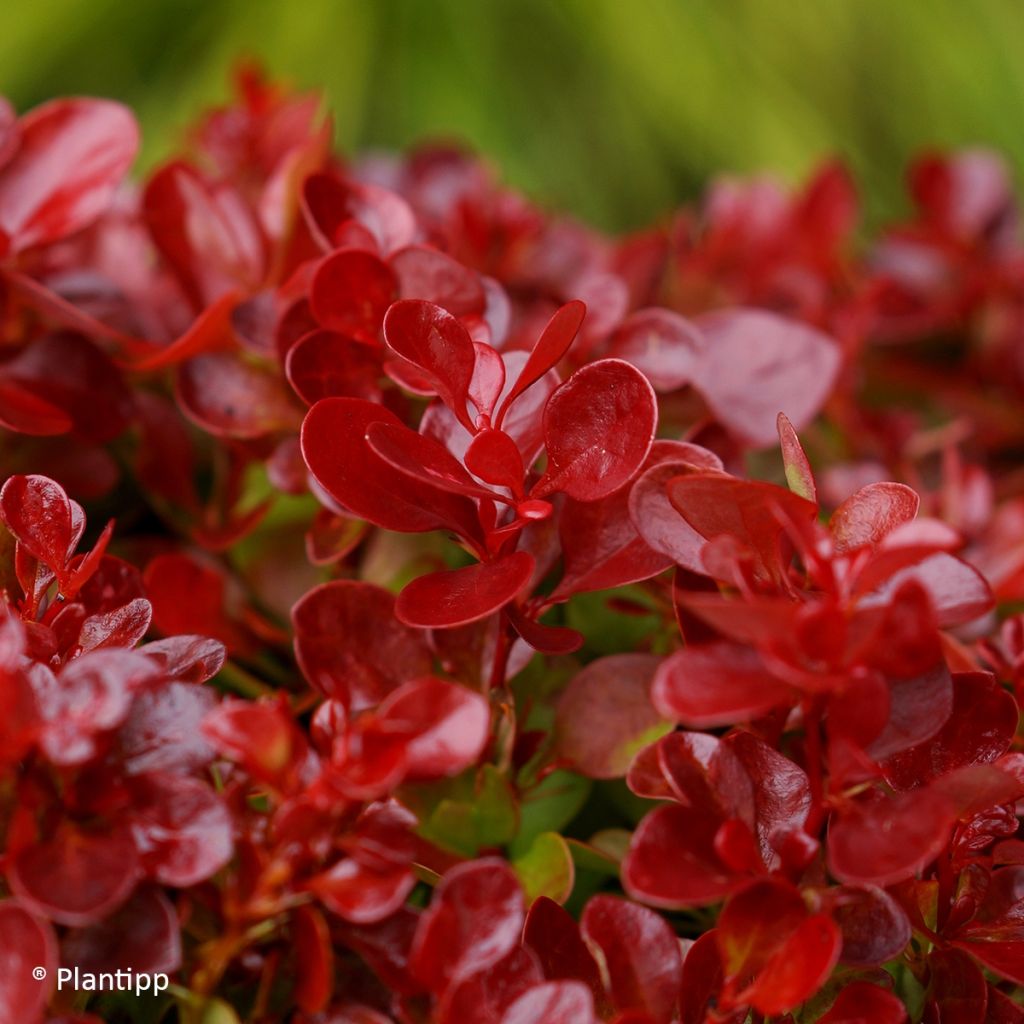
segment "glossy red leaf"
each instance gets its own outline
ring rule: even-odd
[[[737,887],[744,879],[722,861],[714,846],[720,823],[705,810],[672,804],[659,807],[646,816],[634,832],[622,870],[623,885],[632,898],[667,909],[706,905],[719,900]]]
[[[309,175],[303,186],[303,202],[307,216],[322,237],[327,249],[332,249],[343,243],[347,229],[354,223],[360,226],[385,254],[409,243],[416,232],[416,217],[406,201],[396,194],[378,186],[345,181],[328,172]]]
[[[920,503],[917,493],[903,484],[883,482],[868,485],[855,493],[838,507],[828,523],[837,553],[844,554],[862,547],[875,545],[896,528],[916,518]]]
[[[435,890],[430,905],[420,919],[410,953],[410,967],[415,976],[432,992],[440,994],[454,982],[460,981],[502,959],[518,943],[524,918],[523,897],[517,878],[506,863],[493,857],[459,865],[447,872]]]
[[[343,335],[352,334],[366,340],[376,342],[385,314],[392,303],[399,297],[398,282],[392,268],[377,256],[365,250],[348,248],[335,251],[318,266],[310,285],[309,301],[314,315],[323,328]]]
[[[932,788],[926,787],[906,794],[862,801],[837,815],[830,823],[827,848],[829,870],[837,878],[844,882],[890,885],[910,877],[933,860],[946,844],[955,816],[950,800]]]
[[[766,311],[745,309],[716,312],[701,317],[696,325],[706,339],[703,357],[698,363],[695,383],[717,419],[738,439],[762,448],[775,444],[777,413],[784,412],[797,430],[807,425],[820,409],[832,391],[840,366],[840,350],[834,341],[816,329]]]
[[[134,842],[126,830],[88,831],[65,824],[53,837],[41,843],[26,847],[11,856],[6,867],[7,879],[13,893],[32,912],[61,924],[77,927],[89,925],[108,916],[127,899],[139,879],[141,870]]]
[[[609,347],[609,354],[632,364],[644,374],[658,392],[670,392],[690,384],[694,379],[705,345],[703,336],[694,325],[678,314],[665,309],[651,308],[637,311],[625,319],[612,336]]]
[[[474,341],[475,363],[469,390],[469,399],[481,415],[490,417],[506,383],[506,373],[504,361],[500,353],[487,344]]]
[[[842,963],[862,967],[879,966],[900,955],[911,939],[911,925],[904,910],[885,890],[870,886],[841,886],[829,891],[825,904],[842,933],[843,943],[840,959]]]
[[[412,479],[453,493],[493,501],[495,494],[475,481],[459,461],[442,445],[429,436],[417,433],[404,426],[379,422],[370,424],[366,433],[366,441],[374,453],[395,469]]]
[[[532,576],[535,564],[534,557],[525,552],[517,551],[493,561],[422,576],[407,585],[399,595],[395,607],[396,618],[408,625],[424,628],[449,628],[485,618],[512,600],[526,587]]]
[[[952,710],[944,725],[924,743],[903,750],[884,762],[883,769],[887,781],[898,790],[914,789],[956,769],[976,764],[991,764],[1008,750],[1016,731],[1019,715],[1016,701],[990,674],[978,672],[953,674],[953,703]]]
[[[11,159],[0,169],[0,229],[9,237],[11,249],[16,252],[34,245],[54,242],[86,227],[106,210],[135,157],[139,140],[136,122],[128,108],[108,100],[82,98],[56,100],[37,107],[20,119],[18,147]]]
[[[518,945],[499,961],[453,985],[447,990],[436,1014],[438,1024],[460,1024],[464,1021],[472,1020],[481,1024],[502,1024],[506,1010],[522,995],[544,980],[536,959],[528,949]]]
[[[705,1024],[709,1010],[713,1009],[724,980],[721,959],[718,949],[715,930],[711,929],[699,936],[686,952],[683,960],[681,1006],[681,1024]]]
[[[589,901],[581,917],[582,934],[594,953],[602,961],[612,1001],[617,1010],[645,1010],[658,1022],[668,1022],[680,996],[682,960],[677,938],[665,919],[652,910],[613,896],[597,895]]]
[[[161,675],[167,678],[189,683],[203,683],[215,676],[223,666],[227,651],[222,643],[204,636],[186,635],[177,635],[148,643],[138,650],[159,665]]]
[[[405,732],[410,738],[405,747],[407,778],[411,780],[439,778],[456,774],[477,761],[489,737],[490,713],[488,702],[479,694],[457,684],[430,677],[408,683],[391,693],[376,712],[380,720],[389,726]]]
[[[309,905],[296,907],[291,916],[291,933],[295,951],[295,980],[293,994],[296,1005],[305,1013],[315,1014],[325,1009],[334,990],[334,953],[328,925],[319,909]]]
[[[388,347],[398,355],[417,366],[429,379],[434,390],[461,421],[467,422],[466,406],[476,358],[472,340],[460,322],[442,308],[430,302],[415,300],[403,300],[391,305],[384,319],[384,334]]]
[[[908,1017],[905,1005],[894,993],[874,984],[863,981],[853,981],[844,987],[827,1012],[819,1019],[819,1024],[890,1024],[904,1024]]]
[[[216,696],[212,689],[185,682],[169,681],[158,687],[140,694],[134,700],[128,716],[117,732],[117,745],[127,774],[136,774],[165,771],[190,772],[205,766],[213,759],[213,750],[199,729],[203,720],[216,704]]]
[[[522,496],[523,482],[525,471],[522,454],[513,440],[501,430],[487,429],[478,433],[467,447],[464,458],[466,468],[476,476],[487,483],[508,488],[517,498]]]
[[[231,819],[227,806],[211,788],[201,781],[167,773],[148,773],[133,780],[131,789],[136,805],[132,833],[142,866],[149,876],[162,884],[184,888],[205,880],[222,868],[232,856],[233,836]]]
[[[621,360],[601,360],[579,369],[553,393],[544,410],[544,434],[549,462],[544,476],[532,492],[537,498],[553,492],[562,492],[578,500],[596,500],[614,492],[627,483],[641,467],[650,450],[657,422],[657,406],[653,389],[640,372]]]
[[[582,982],[588,987],[597,1007],[603,1013],[609,1009],[598,965],[582,938],[579,925],[565,909],[553,900],[542,895],[530,906],[523,933],[523,943],[535,953],[548,980],[574,979]]]
[[[373,422],[400,425],[398,417],[382,406],[356,399],[328,398],[316,403],[308,412],[302,426],[301,440],[303,456],[312,475],[330,496],[355,515],[388,529],[406,532],[420,532],[438,529],[455,529],[465,535],[474,536],[478,533],[476,508],[467,498],[413,482],[374,453],[365,440],[367,430]]]
[[[540,1020],[548,1024],[595,1024],[593,999],[585,984],[573,981],[555,981],[538,985],[520,997],[510,1006],[501,1020],[501,1024],[534,1024]]]
[[[751,884],[731,898],[719,916],[716,937],[722,956],[727,989],[732,1005],[750,1005],[765,1015],[785,1013],[804,1002],[822,986],[838,960],[841,947],[841,934],[834,922],[825,914],[810,914],[799,891],[788,883],[774,879],[764,879]]]
[[[60,961],[55,937],[49,925],[38,919],[15,901],[10,899],[0,902],[0,1024],[34,1024],[40,1017],[56,982],[56,970]],[[35,980],[32,972],[35,967],[43,967],[44,975],[42,980]]]
[[[62,962],[73,965],[83,972],[95,974],[128,970],[141,974],[168,973],[180,969],[182,955],[179,923],[174,907],[160,889],[142,885],[117,912],[105,920],[68,933],[61,942]]]
[[[301,734],[280,702],[268,699],[257,701],[230,699],[221,702],[207,715],[202,724],[202,735],[222,755],[239,763],[255,778],[273,785],[282,785],[305,756],[306,744]]]
[[[122,606],[104,613],[89,616],[83,622],[78,641],[83,653],[91,650],[114,647],[133,648],[141,641],[149,627],[152,615],[152,609],[149,601],[143,598],[136,598]]]
[[[953,709],[954,693],[952,678],[944,663],[939,663],[927,672],[909,679],[889,680],[889,714],[885,726],[866,748],[868,754],[880,762],[902,751],[922,744],[937,734],[948,720]]]
[[[661,660],[655,656],[642,654],[619,654],[596,659],[574,676],[558,701],[555,728],[557,750],[576,770],[592,778],[615,778],[624,776],[635,754],[668,727],[651,704],[650,693],[652,679]]]
[[[658,669],[653,681],[651,693],[653,704],[665,718],[697,728],[734,724],[754,719],[792,701],[792,689],[769,674],[756,650],[730,643],[718,643],[687,647],[666,658]]]
[[[310,888],[327,909],[347,921],[358,924],[371,924],[388,917],[403,905],[416,880],[408,866],[399,867],[386,871],[377,871],[365,866],[354,858],[345,858],[310,883]]]
[[[500,426],[509,407],[518,397],[560,362],[571,346],[583,322],[586,312],[586,305],[577,299],[559,308],[548,322],[518,374],[513,385],[504,398],[496,416],[496,422]]]
[[[313,589],[300,600],[292,610],[296,655],[299,665],[310,684],[328,696],[342,700],[355,710],[379,703],[384,696],[405,682],[430,674],[432,659],[423,634],[399,622],[394,613],[395,598],[381,587],[358,581],[334,581]]]
[[[44,476],[11,476],[0,490],[0,514],[4,523],[29,553],[57,573],[61,573],[71,556],[76,536],[72,520],[72,507],[64,490],[55,482]]]
[[[380,376],[379,360],[368,346],[347,336],[333,331],[319,330],[306,335],[290,348],[285,363],[286,374],[291,385],[301,399],[311,405],[323,398],[334,397],[351,397],[380,402],[381,392],[378,380]]]

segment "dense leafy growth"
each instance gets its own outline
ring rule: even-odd
[[[911,170],[912,216],[860,244],[857,194],[842,167],[826,165],[801,192],[722,180],[701,203],[629,238],[606,238],[502,188],[479,160],[450,147],[346,161],[335,155],[317,97],[290,94],[247,70],[234,103],[203,118],[182,154],[137,186],[127,179],[138,141],[132,114],[107,100],[56,100],[20,117],[0,106],[0,1024],[154,1021],[167,1011],[186,1024],[696,1024],[753,1021],[1001,1024],[1024,1020],[1024,753],[1017,702],[1024,684],[1024,419],[1024,244],[1003,164],[988,152],[925,156]],[[172,974],[164,1003],[54,990],[57,966]]]

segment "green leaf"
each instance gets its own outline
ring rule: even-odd
[[[547,896],[560,904],[565,902],[572,893],[575,874],[573,859],[566,840],[556,832],[545,832],[537,836],[527,853],[513,861],[513,865],[523,886],[529,904],[541,896]]]
[[[556,771],[526,793],[521,799],[519,830],[510,851],[513,857],[521,856],[528,851],[537,837],[544,832],[561,832],[576,815],[588,798],[592,784],[590,780],[569,771]]]

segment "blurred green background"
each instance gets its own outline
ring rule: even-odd
[[[494,160],[508,180],[548,205],[565,208],[605,228],[635,228],[696,193],[713,173],[769,170],[795,182],[821,157],[837,153],[849,159],[864,186],[871,221],[893,216],[902,208],[902,174],[908,155],[925,145],[982,143],[1000,148],[1019,171],[1024,158],[1024,0],[290,0],[4,0],[0,5],[0,86],[21,109],[60,93],[115,95],[137,108],[147,141],[143,159],[149,164],[171,152],[184,124],[204,105],[225,98],[227,71],[240,54],[254,55],[298,86],[325,89],[342,147],[401,146],[430,135],[462,137]]]

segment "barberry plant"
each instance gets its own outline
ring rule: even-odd
[[[297,94],[244,66],[233,102],[202,117],[174,157],[140,181],[129,178],[139,138],[133,114],[110,100],[58,99],[20,116],[0,102],[0,1024],[284,1024],[681,1024],[1024,1023],[1024,742],[1018,702],[1024,695],[1024,420],[1024,240],[1007,169],[992,152],[927,153],[910,169],[910,218],[866,238],[854,180],[834,162],[793,193],[767,178],[713,182],[703,200],[627,237],[604,236],[503,186],[483,161],[450,145],[343,159],[317,95]],[[58,977],[167,974],[167,990],[140,995],[57,981]]]

